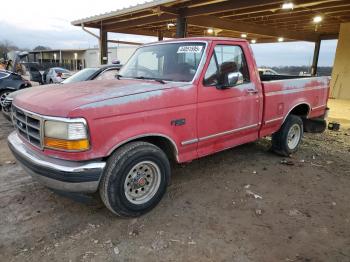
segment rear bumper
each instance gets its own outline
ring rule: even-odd
[[[15,131],[9,135],[8,140],[9,147],[17,160],[31,176],[46,186],[53,189],[71,192],[93,193],[97,191],[100,179],[106,163],[102,161],[86,162],[79,162],[57,159],[43,155],[29,148],[19,137]]]

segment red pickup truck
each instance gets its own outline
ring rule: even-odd
[[[223,38],[189,38],[149,44],[139,47],[114,80],[84,82],[49,88],[38,88],[24,92],[14,98],[11,116],[16,129],[8,138],[9,146],[14,155],[27,171],[49,188],[75,192],[99,192],[104,203],[113,213],[123,216],[138,216],[152,209],[162,199],[170,180],[170,162],[183,163],[268,136],[272,136],[272,149],[283,156],[296,152],[303,135],[304,126],[311,130],[320,123],[324,126],[330,79],[326,77],[298,77],[282,75],[260,76],[249,44],[246,40]]]

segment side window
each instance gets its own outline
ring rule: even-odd
[[[103,72],[99,75],[98,76],[95,80],[108,80],[115,79],[117,74],[118,74],[118,70],[114,69],[110,69],[112,70],[107,70]]]
[[[211,86],[215,85],[219,83],[221,78],[224,74],[237,73],[241,73],[242,80],[238,81],[236,85],[242,84],[250,81],[249,72],[244,54],[240,46],[221,45],[217,45],[214,49],[209,65],[204,78],[204,84],[207,86]]]
[[[13,80],[22,80],[22,77],[18,75],[13,75]]]
[[[204,78],[204,84],[207,86],[213,86],[217,84],[218,84],[218,66],[216,60],[215,53],[213,53]]]

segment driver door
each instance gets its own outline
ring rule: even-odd
[[[238,45],[230,45],[217,43],[212,49],[210,61],[205,72],[203,81],[199,84],[198,95],[198,117],[197,121],[198,131],[198,156],[204,156],[237,145],[258,139],[260,107],[260,95],[258,89],[250,75],[243,49],[245,47]],[[231,86],[220,88],[220,82],[222,78],[220,73],[227,64],[231,66],[229,70],[237,72],[230,72],[241,75],[244,77]]]
[[[40,72],[36,67],[32,66],[29,67],[30,81],[41,83],[42,83],[42,76]]]

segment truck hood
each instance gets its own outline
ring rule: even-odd
[[[28,89],[15,96],[13,104],[16,106],[34,113],[50,116],[68,117],[70,112],[82,106],[94,103],[119,97],[126,96],[163,89],[167,89],[175,87],[187,85],[184,83],[177,83],[173,82],[162,84],[152,80],[102,80],[104,81],[99,80],[95,81],[91,81],[69,84],[37,87]]]

